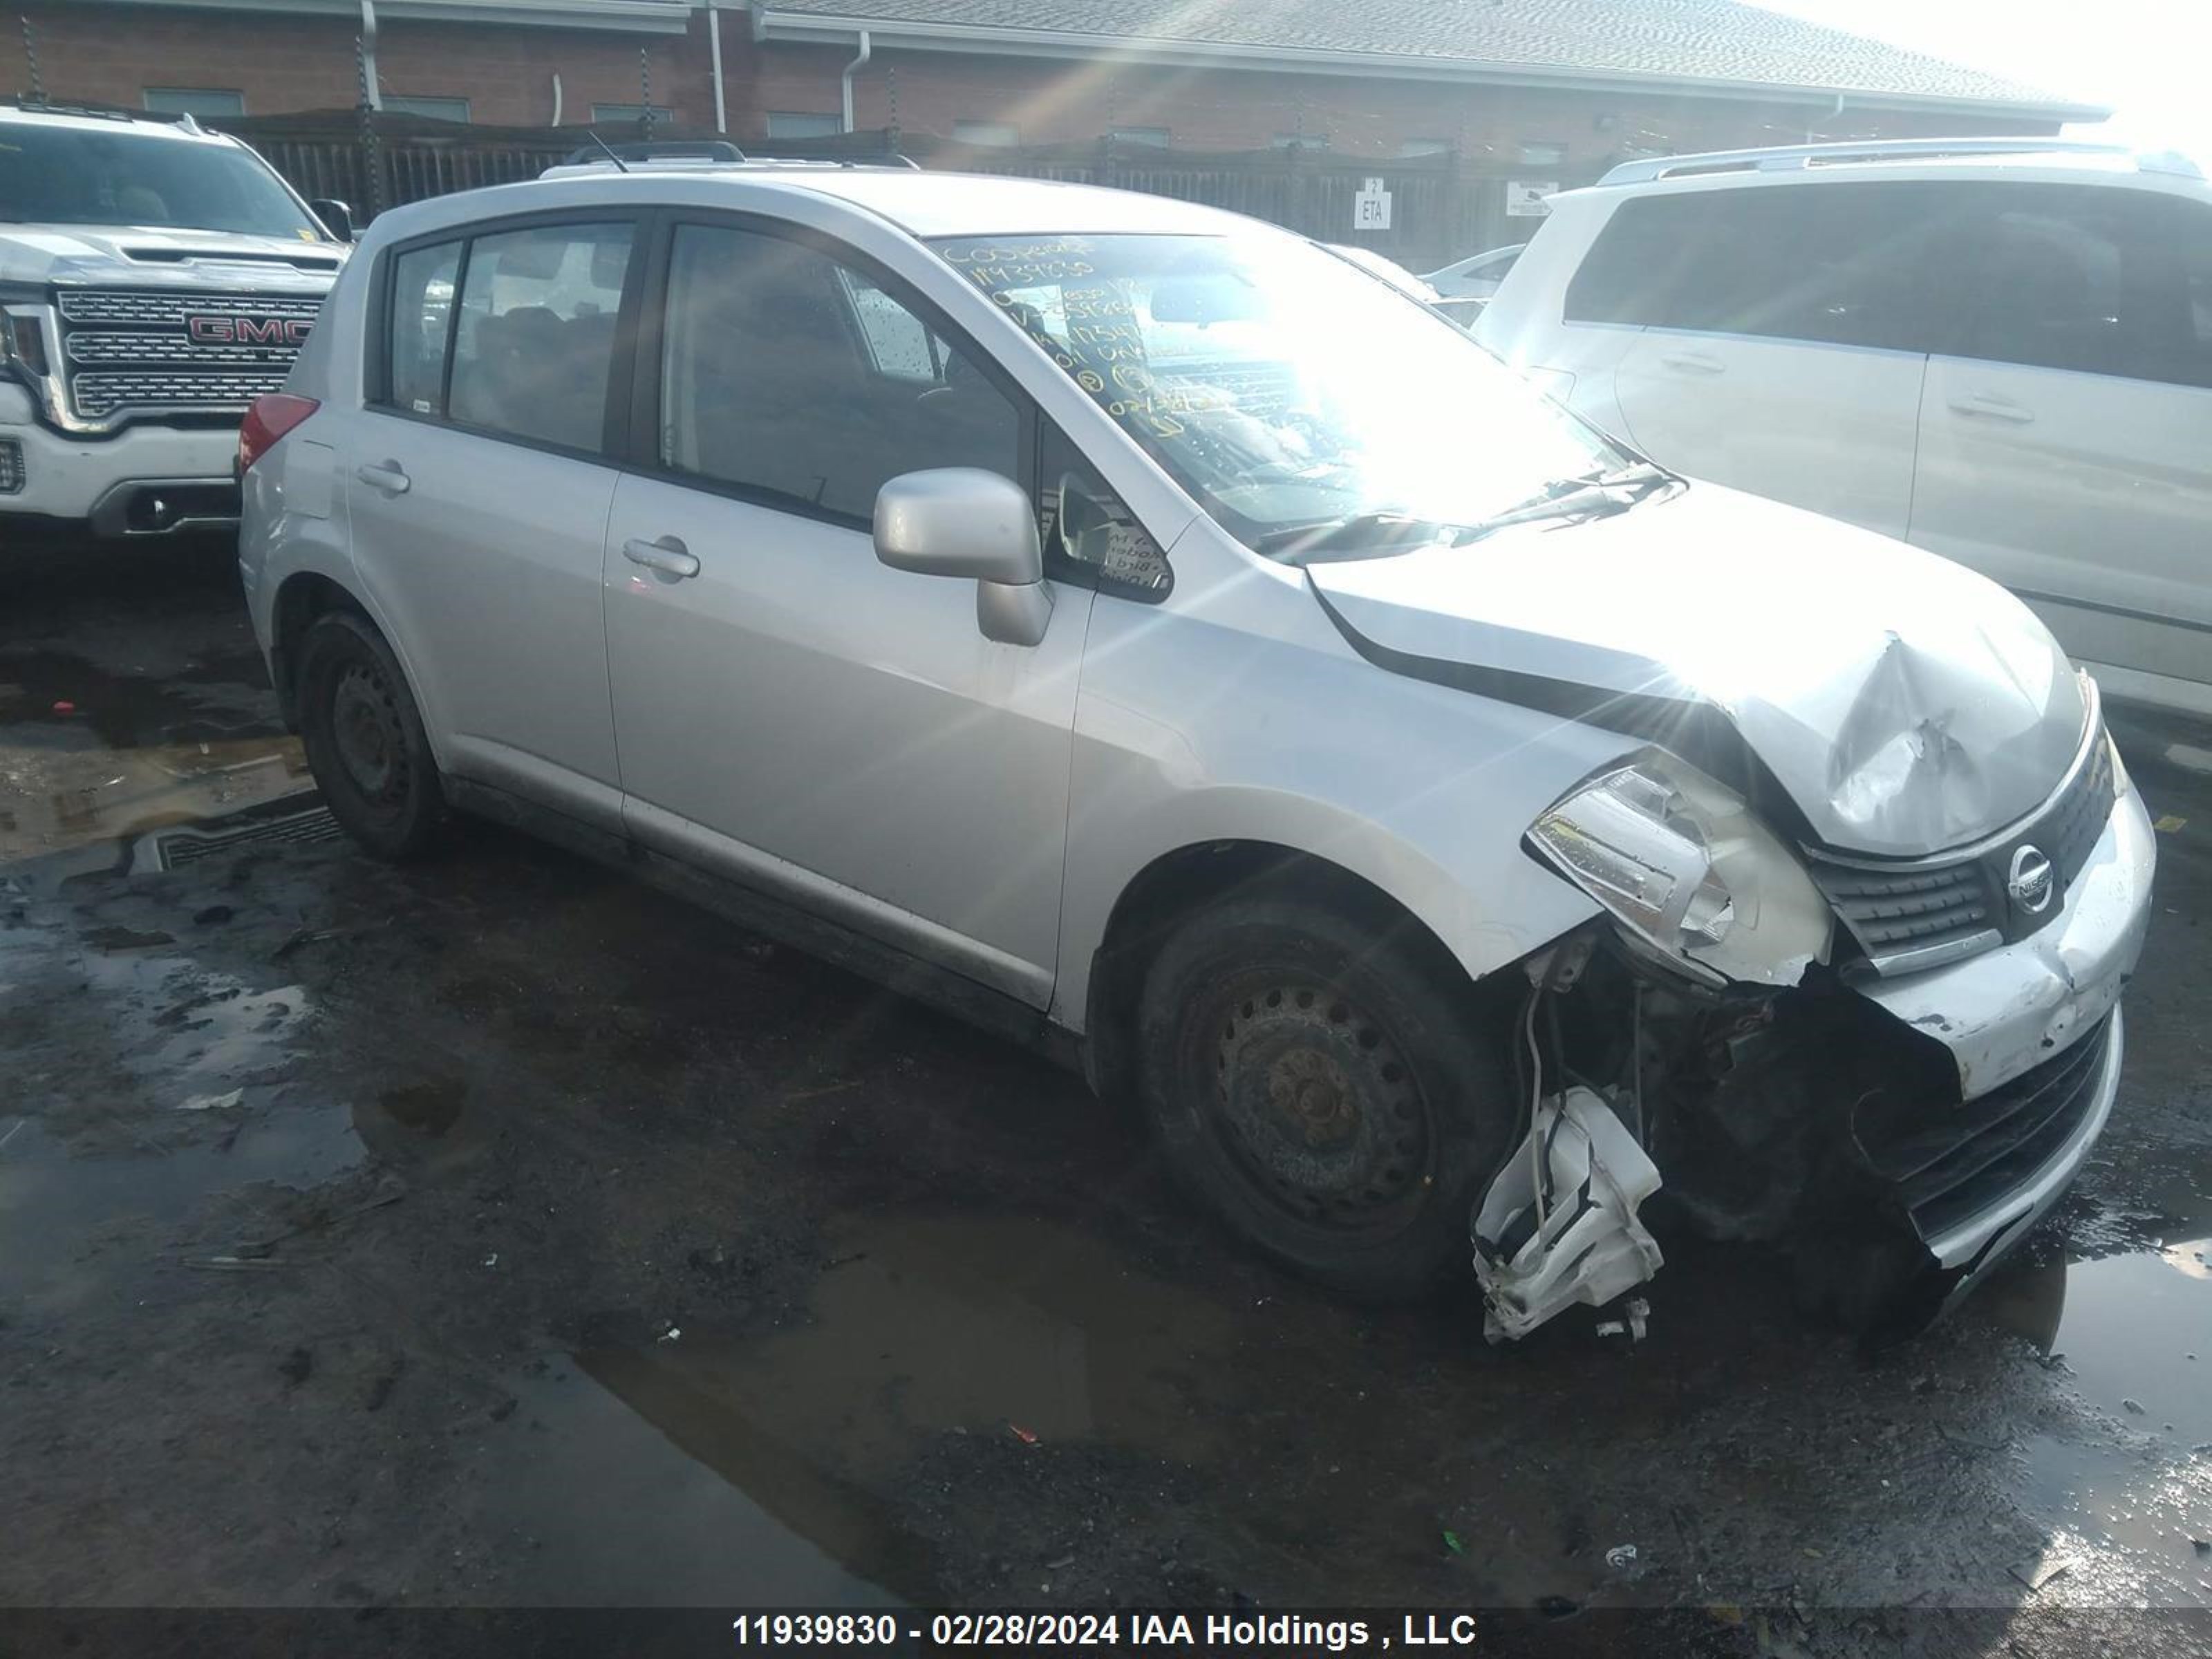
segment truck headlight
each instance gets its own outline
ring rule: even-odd
[[[1834,923],[1829,907],[1791,852],[1750,814],[1741,797],[1671,755],[1655,750],[1588,781],[1542,814],[1527,833],[1534,849],[1655,950],[1707,983],[1742,981],[1776,985],[1796,984],[1811,962],[1826,960]]]

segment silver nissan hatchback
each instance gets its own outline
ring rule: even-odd
[[[1355,1295],[1405,1297],[1473,1273],[1494,1337],[1624,1295],[1660,1269],[1656,1220],[1790,1250],[1808,1303],[1864,1327],[1909,1326],[1948,1305],[2058,1197],[2107,1120],[2122,1060],[2121,991],[2142,943],[2154,855],[2148,819],[2081,678],[2024,606],[1984,578],[1889,539],[1665,472],[1546,401],[1420,301],[1305,239],[1196,205],[1057,184],[833,166],[605,169],[420,203],[380,216],[346,268],[289,382],[245,426],[243,572],[256,629],[331,811],[374,854],[421,854],[453,810],[491,815],[609,859],[1061,1056],[1106,1095],[1137,1099],[1194,1194],[1268,1255]]]

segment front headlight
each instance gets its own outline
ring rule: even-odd
[[[1655,749],[1583,785],[1540,816],[1528,833],[1533,847],[1646,943],[1709,984],[1738,980],[1774,985],[1796,984],[1811,962],[1826,960],[1832,931],[1832,912],[1794,854],[1749,813],[1741,797],[1673,756]]]

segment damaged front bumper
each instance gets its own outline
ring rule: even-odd
[[[1801,1296],[1867,1333],[1915,1328],[1955,1304],[2063,1194],[2109,1118],[2118,1088],[2124,1036],[2118,1002],[2145,941],[2155,852],[2148,812],[2124,775],[2096,842],[2069,881],[2057,914],[2033,933],[1961,962],[1901,975],[1822,969],[1801,986],[1687,994],[1647,952],[1555,949],[1533,959],[1527,1033],[1534,1121],[1470,1220],[1492,1338],[1518,1338],[1574,1302],[1602,1303],[1656,1272],[1660,1255],[1637,1212],[1662,1182],[1674,1206],[1711,1236],[1784,1243],[1799,1266]],[[1552,1048],[1538,1052],[1536,1005],[1548,999]],[[1549,1206],[1547,1226],[1533,1225],[1539,1183]]]
[[[1991,1161],[1973,1189],[1978,1202],[1909,1206],[1922,1243],[1938,1267],[1953,1277],[1946,1303],[1954,1302],[2056,1202],[2078,1170],[2107,1119],[2118,1089],[2124,1042],[2120,995],[2140,956],[2148,927],[2155,858],[2154,835],[2141,798],[2131,787],[2121,791],[2090,859],[2070,884],[2057,917],[2024,939],[1951,966],[1862,986],[1861,993],[1911,1029],[1942,1044],[1957,1068],[1961,1103],[1952,1113],[1971,1123],[2023,1118],[2042,1122],[2042,1135]]]

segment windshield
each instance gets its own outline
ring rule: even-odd
[[[252,153],[227,143],[182,141],[121,130],[112,131],[10,121],[0,126],[0,222],[183,228],[321,241],[326,239],[273,173]]]
[[[1249,545],[1272,551],[1305,527],[1363,522],[1474,526],[1562,481],[1624,466],[1632,459],[1538,393],[1450,323],[1346,259],[1298,240],[1261,233],[1248,236],[1130,235],[945,239],[933,244],[942,258],[984,289],[1229,530]]]

